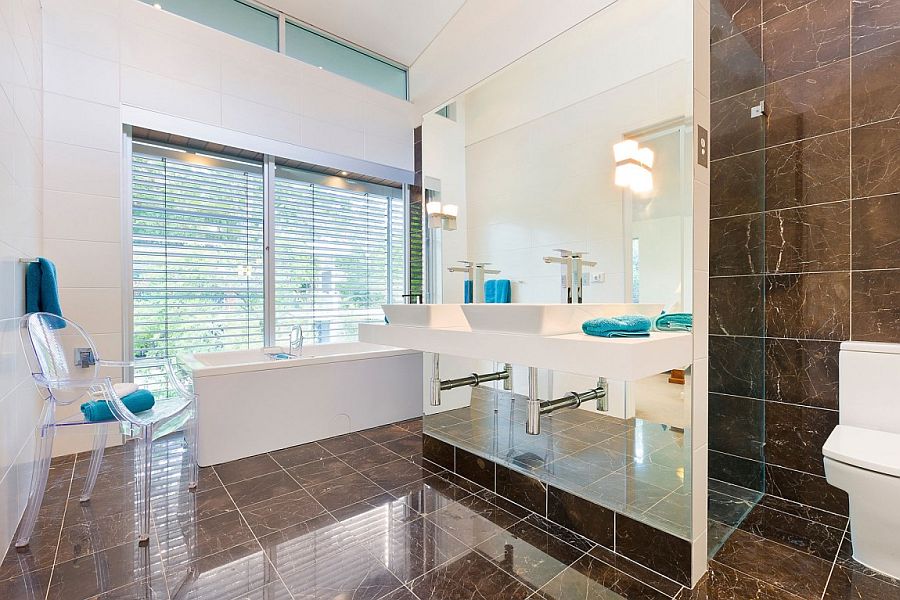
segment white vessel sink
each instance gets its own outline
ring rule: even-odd
[[[652,318],[659,315],[663,308],[663,304],[600,303],[596,304],[470,304],[462,305],[462,310],[472,331],[482,331],[521,334],[546,335],[560,335],[580,332],[582,323],[590,319],[601,317],[609,317],[627,314],[638,314]]]
[[[468,324],[458,304],[384,304],[382,308],[390,324],[395,325],[442,328],[450,328],[457,327],[468,328]]]

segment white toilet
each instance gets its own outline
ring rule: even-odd
[[[830,435],[823,447],[824,463],[827,480],[830,484],[848,492],[854,559],[870,568],[900,579],[900,463],[900,344],[861,342],[842,342],[839,369],[840,380],[839,395],[840,423]]]

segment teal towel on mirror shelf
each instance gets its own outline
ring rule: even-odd
[[[610,338],[615,337],[649,337],[651,322],[649,318],[639,315],[621,315],[621,316],[591,319],[583,323],[582,329],[585,334],[593,336]]]
[[[106,400],[99,401],[91,401],[83,403],[80,408],[84,416],[86,421],[91,422],[109,421],[115,418]],[[121,398],[126,407],[133,413],[139,413],[148,410],[154,406],[155,402],[153,394],[149,390],[140,389]]]
[[[485,285],[485,303],[511,303],[511,282],[507,279],[486,280]]]
[[[654,325],[655,329],[662,331],[688,331],[692,330],[692,325],[693,319],[691,313],[670,313],[668,314],[663,314],[656,318]]]

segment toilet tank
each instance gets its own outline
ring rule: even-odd
[[[842,342],[839,361],[839,418],[841,424],[896,433],[900,433],[900,344],[865,342]]]

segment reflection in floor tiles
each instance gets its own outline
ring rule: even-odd
[[[482,387],[472,389],[470,405],[426,416],[423,421],[426,434],[495,461],[529,473],[541,480],[686,539],[690,537],[690,446],[683,431],[640,419],[624,420],[609,417],[591,410],[562,410],[542,417],[540,436],[526,435],[524,428],[526,397]]]
[[[56,490],[42,507],[35,536],[27,552],[8,551],[0,567],[0,596],[3,600],[84,599],[336,600],[539,599],[569,600],[652,599],[799,599],[899,598],[897,582],[867,572],[851,558],[849,537],[845,537],[829,581],[830,562],[798,549],[820,547],[811,542],[796,544],[761,537],[778,535],[791,508],[775,501],[759,503],[778,517],[749,515],[752,531],[739,531],[723,548],[700,587],[693,592],[517,506],[421,459],[421,421],[415,420],[319,444],[314,443],[202,470],[199,491],[185,491],[187,471],[181,441],[173,436],[156,447],[153,490],[153,533],[149,548],[138,548],[134,536],[137,520],[130,448],[112,448],[103,469],[105,485],[86,506],[77,502],[85,456],[55,458],[50,485]],[[832,516],[816,515],[816,523],[831,529],[846,527]],[[256,487],[270,495],[261,500],[251,494]],[[286,485],[285,474],[305,473]],[[246,502],[237,502],[231,490],[238,490]],[[792,528],[819,534],[821,528]],[[756,562],[752,575],[745,565]],[[419,439],[418,453],[410,438]]]

